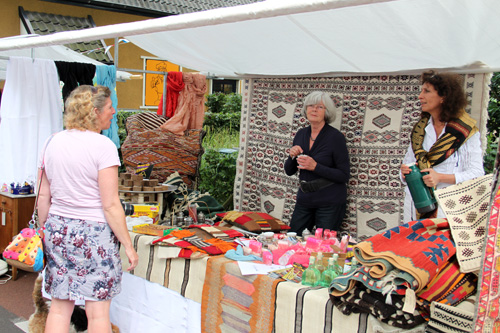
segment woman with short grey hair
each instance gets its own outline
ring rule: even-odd
[[[301,111],[301,115],[307,119],[307,107],[312,105],[316,105],[322,102],[325,108],[325,112],[324,119],[326,124],[332,123],[336,120],[335,106],[332,100],[328,94],[320,91],[314,91],[305,98],[303,107]]]
[[[285,162],[285,173],[290,176],[299,172],[300,186],[297,193],[297,200],[290,224],[291,230],[301,235],[306,228],[311,231],[314,226],[325,229],[339,230],[346,211],[347,185],[350,174],[349,158],[344,135],[329,124],[333,122],[336,116],[334,103],[328,93],[321,91],[313,91],[304,99],[304,106],[301,113],[309,122],[310,126],[300,129],[296,134],[289,152],[289,156]]]

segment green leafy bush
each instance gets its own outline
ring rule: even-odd
[[[494,73],[491,80],[490,89],[490,98],[488,108],[488,114],[489,116],[487,124],[487,148],[484,157],[484,168],[486,173],[493,173],[493,171],[497,150],[498,152],[500,121],[500,73]]]
[[[207,107],[209,112],[214,113],[233,113],[241,111],[241,104],[242,98],[240,94],[233,94],[235,93],[227,94],[218,92],[213,94],[208,95],[205,104]]]
[[[224,108],[224,105],[226,101],[226,95],[222,93],[216,93],[208,95],[207,96],[207,100],[206,98],[205,106],[207,106],[209,112],[214,113],[222,113]]]
[[[228,113],[237,113],[241,112],[241,110],[242,98],[240,94],[236,94],[232,93],[233,94],[227,94],[226,96],[225,103],[223,108],[223,112]]]
[[[230,131],[234,131],[239,132],[240,124],[241,112],[233,113],[218,113],[206,112],[204,119],[204,129],[208,132],[209,130],[213,131],[221,129],[227,129]]]
[[[209,192],[217,201],[223,205],[226,210],[233,210],[233,190],[236,171],[236,166],[237,152],[230,152],[228,153],[213,149],[207,149],[204,153],[200,169],[200,183],[199,188],[201,192]]]
[[[210,130],[214,131],[220,129],[226,128],[230,130],[239,132],[240,127],[241,109],[241,95],[232,93],[232,94],[215,93],[207,96],[207,100],[205,104],[209,110],[205,113],[204,124],[204,128],[207,132]]]

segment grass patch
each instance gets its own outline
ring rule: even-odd
[[[203,146],[205,150],[210,149],[218,150],[224,148],[238,148],[239,144],[239,132],[232,130],[228,128],[215,129],[211,127],[205,127],[206,135],[203,140]]]

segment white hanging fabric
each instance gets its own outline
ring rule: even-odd
[[[45,59],[34,59],[23,57],[10,57],[7,66],[6,81],[2,96],[2,101],[0,107],[0,155],[2,159],[0,166],[0,184],[15,182],[21,183],[25,181],[31,182],[36,180],[38,157],[45,141],[51,134],[62,130],[63,126],[62,118],[63,104],[57,71],[54,61]]]

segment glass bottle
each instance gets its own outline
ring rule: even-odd
[[[320,272],[321,275],[325,270],[326,268],[323,264],[323,256],[322,252],[318,252],[316,262],[316,267]]]
[[[348,272],[351,272],[357,269],[358,263],[358,261],[356,257],[353,257],[353,259],[351,261],[350,267]]]
[[[332,257],[328,259],[328,266],[322,274],[320,282],[320,285],[324,287],[329,287],[331,283],[338,275],[338,273],[335,268],[334,263],[334,258]]]
[[[316,286],[320,283],[321,275],[319,271],[315,266],[315,258],[314,256],[310,256],[309,260],[309,264],[308,268],[305,269],[302,275],[302,285],[311,286]]]
[[[337,276],[342,275],[343,275],[343,269],[338,263],[338,254],[336,253],[334,253],[332,257],[333,261],[333,268],[337,274]]]

